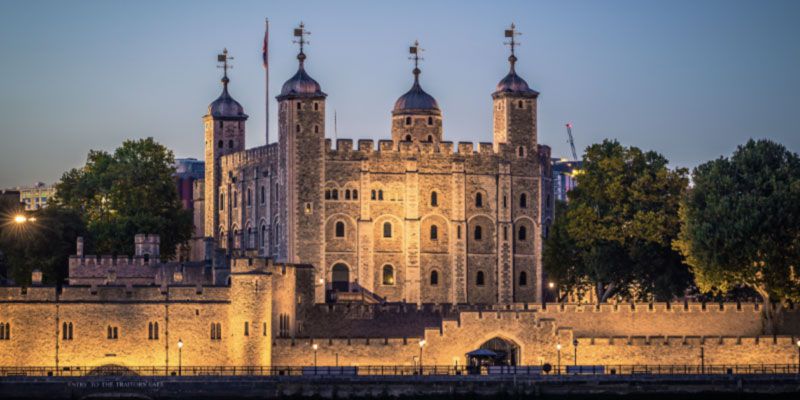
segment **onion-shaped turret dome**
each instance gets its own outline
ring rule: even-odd
[[[394,106],[393,114],[440,114],[441,112],[437,102],[433,97],[422,89],[419,83],[419,77],[420,71],[418,67],[413,70],[414,76],[414,82],[410,90],[397,99]]]
[[[276,97],[280,100],[290,98],[315,97],[326,97],[327,95],[323,92],[322,92],[320,84],[315,80],[305,71],[304,66],[305,54],[301,51],[297,57],[299,61],[299,66],[296,74],[284,83],[280,95]]]
[[[228,86],[229,80],[226,75],[222,78],[223,90],[220,96],[209,105],[208,110],[208,115],[218,119],[246,119],[247,117],[241,104],[231,97],[228,91]]]
[[[496,89],[493,95],[495,96],[505,94],[518,95],[528,97],[537,97],[539,93],[529,87],[528,83],[516,73],[515,68],[516,57],[512,54],[509,58],[510,66],[510,72],[497,84]]]

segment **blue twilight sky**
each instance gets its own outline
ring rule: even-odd
[[[152,136],[172,149],[178,157],[202,157],[202,115],[221,90],[215,56],[225,46],[236,59],[231,75],[231,93],[249,113],[247,147],[265,144],[264,75],[260,57],[264,17],[271,19],[271,73],[270,106],[274,117],[279,86],[297,70],[291,30],[301,19],[312,33],[306,68],[328,94],[328,132],[332,137],[333,110],[338,111],[338,138],[388,138],[392,103],[411,85],[412,75],[406,47],[417,38],[425,50],[421,78],[423,87],[437,99],[444,114],[445,140],[491,142],[491,93],[508,68],[502,30],[513,20],[522,32],[518,71],[539,92],[539,141],[551,145],[555,156],[569,155],[564,124],[572,120],[578,150],[605,137],[664,153],[674,165],[689,167],[730,152],[749,137],[770,138],[800,151],[800,1],[379,1],[3,1],[0,17],[0,187],[56,181],[66,169],[82,164],[89,149],[113,149],[125,139]],[[271,136],[276,138],[276,119],[271,119]]]

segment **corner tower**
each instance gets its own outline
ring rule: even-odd
[[[279,103],[279,137],[281,186],[278,191],[280,206],[276,237],[279,242],[277,258],[288,262],[310,264],[314,266],[317,274],[315,282],[324,276],[322,227],[324,222],[323,187],[325,168],[325,100],[327,95],[321,91],[320,85],[306,73],[304,64],[306,57],[304,50],[306,32],[302,23],[293,31],[300,48],[297,58],[299,63],[298,70],[294,76],[285,82],[277,99]],[[317,285],[317,302],[324,298],[324,287]]]
[[[515,52],[516,43],[515,38],[519,34],[512,23],[510,29],[505,30],[505,37],[509,38],[511,53],[508,59],[510,64],[510,71],[497,85],[495,91],[492,95],[494,108],[493,115],[493,122],[494,144],[495,151],[499,151],[500,145],[504,143],[508,145],[511,150],[523,156],[529,153],[536,154],[537,134],[537,100],[539,93],[529,87],[526,81],[516,74],[515,67],[516,59]]]
[[[423,142],[431,142],[437,144],[442,141],[442,123],[441,112],[435,99],[421,88],[419,81],[420,70],[418,64],[421,59],[420,54],[423,50],[416,41],[409,49],[410,54],[415,66],[413,70],[414,82],[410,90],[403,95],[396,101],[392,114],[392,137],[395,147],[402,141],[418,143]]]
[[[248,117],[239,103],[231,97],[228,91],[229,80],[227,73],[229,66],[228,61],[233,58],[228,56],[227,48],[217,56],[224,72],[222,80],[223,90],[220,96],[208,106],[208,112],[203,118],[205,137],[204,145],[205,149],[204,210],[205,219],[204,224],[204,235],[219,240],[219,213],[222,208],[226,208],[230,205],[225,203],[227,199],[220,195],[221,176],[220,161],[221,156],[245,150],[245,122]],[[227,244],[217,243],[218,247],[222,244],[226,249],[231,247]]]

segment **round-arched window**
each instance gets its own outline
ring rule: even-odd
[[[395,278],[394,269],[392,265],[384,265],[383,269],[382,280],[383,285],[394,285],[395,283]]]

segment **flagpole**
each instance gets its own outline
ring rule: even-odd
[[[270,142],[269,135],[270,126],[269,125],[269,75],[268,50],[269,30],[269,22],[267,18],[265,18],[265,34],[263,48],[263,60],[265,72],[265,119],[266,125],[265,129],[266,135],[266,142],[267,146]]]

